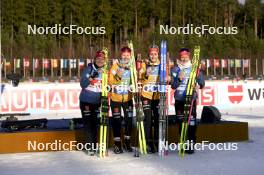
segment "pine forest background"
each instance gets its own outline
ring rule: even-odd
[[[2,57],[7,58],[73,58],[93,58],[96,50],[106,46],[111,50],[111,57],[115,58],[118,57],[120,47],[123,46],[127,39],[132,39],[134,43],[136,52],[141,53],[143,57],[147,57],[148,46],[154,42],[158,44],[161,39],[167,39],[171,57],[177,57],[178,50],[182,47],[187,47],[194,48],[194,45],[201,45],[201,56],[204,58],[234,58],[247,59],[264,58],[264,3],[259,0],[246,0],[243,4],[235,0],[207,0],[203,1],[197,0],[90,0],[1,0],[1,35]],[[80,26],[106,26],[106,35],[80,35],[76,34],[72,35],[27,35],[27,24],[42,26],[53,26],[56,24],[61,24],[68,27],[71,23]],[[235,35],[204,35],[200,37],[197,35],[159,35],[159,24],[173,26],[184,26],[187,24],[194,24],[194,26],[199,26],[203,24],[207,24],[214,27],[221,26],[230,27],[237,26],[239,33]]]

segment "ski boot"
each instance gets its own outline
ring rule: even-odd
[[[115,141],[114,150],[115,155],[116,154],[120,154],[124,152],[123,151],[122,146],[120,141]]]
[[[148,154],[152,154],[156,152],[155,148],[154,143],[150,142],[147,144],[147,152]]]
[[[93,150],[88,150],[87,155],[92,156],[94,156],[96,152]]]
[[[186,149],[185,147],[185,153],[189,154],[193,154],[195,152],[194,148],[195,142],[193,140],[189,140],[187,141],[188,145]]]
[[[124,142],[124,147],[127,152],[132,152],[133,151],[130,143],[130,139],[126,139],[125,137]]]

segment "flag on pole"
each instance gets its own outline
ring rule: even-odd
[[[63,68],[68,68],[68,59],[63,59]]]
[[[210,59],[210,67],[215,67],[215,61],[214,60],[216,59]]]
[[[241,68],[241,60],[239,59],[235,59],[235,67],[237,68]]]
[[[60,67],[61,69],[69,67],[68,66],[68,60],[66,59],[60,59]]]
[[[2,60],[1,58],[1,66],[3,66],[4,62],[3,58]]]
[[[16,64],[16,58],[13,59],[13,64],[14,72],[15,74]]]
[[[34,66],[34,69],[38,69],[40,65],[39,64],[39,59],[37,57],[36,60],[35,58],[33,62]]]
[[[52,59],[52,67],[54,68],[58,68],[58,60],[56,59]]]
[[[63,62],[64,64],[64,59],[60,59],[60,68],[63,69],[64,67],[62,66],[64,66]]]
[[[249,66],[249,60],[247,59],[243,59],[243,66],[244,68],[248,68]]]
[[[210,59],[206,59],[206,65],[208,69],[210,66]]]
[[[20,59],[16,59],[16,68],[20,68]]]
[[[28,58],[24,58],[23,61],[23,65],[25,68],[30,66],[30,63]]]
[[[206,68],[206,60],[205,59],[201,59],[201,66],[202,68]]]
[[[11,65],[11,64],[10,60],[5,59],[5,65],[6,67],[10,67]]]
[[[228,66],[228,64],[227,59],[221,59],[221,64],[222,68],[227,68]]]
[[[85,63],[84,64],[84,59],[80,59],[79,62],[79,67],[82,68],[84,67]]]
[[[220,67],[220,63],[219,59],[214,59],[214,67],[216,68]]]
[[[46,57],[46,59],[44,59],[43,64],[45,69],[48,69],[49,67],[49,61]]]
[[[231,68],[235,67],[235,60],[233,59],[229,59],[229,64]]]
[[[76,60],[77,59],[70,59],[70,68],[76,68],[77,67]]]

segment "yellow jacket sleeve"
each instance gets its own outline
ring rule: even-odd
[[[121,81],[121,77],[118,77],[117,73],[118,69],[118,66],[115,62],[111,68],[109,74],[110,72],[109,79],[109,85],[116,85]]]
[[[146,74],[146,63],[142,63],[141,69],[139,71],[139,77],[138,77],[140,81],[145,81],[147,79]]]

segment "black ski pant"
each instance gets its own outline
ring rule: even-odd
[[[98,126],[99,120],[97,116],[99,115],[99,110],[100,104],[92,104],[80,101],[80,108],[83,120],[84,127],[84,131],[86,136],[85,142],[90,144],[94,148],[96,147],[98,130]]]
[[[132,100],[127,102],[116,102],[111,100],[111,108],[113,120],[113,129],[114,141],[120,141],[121,139],[121,127],[122,123],[121,112],[121,107],[123,110],[125,126],[125,131],[124,136],[125,134],[125,139],[130,139],[132,131],[132,127],[133,111],[133,102]]]
[[[145,116],[144,121],[145,133],[147,144],[149,144],[153,143],[156,145],[158,144],[159,134],[159,100],[152,100],[142,97],[142,101],[144,114]],[[153,136],[152,129],[154,126],[154,138]]]
[[[197,115],[196,110],[196,100],[194,100],[193,105],[193,107],[191,112],[191,116],[190,123],[188,127],[187,134],[187,140],[192,141],[195,143],[196,141],[196,137],[197,123],[196,119]],[[185,102],[183,101],[177,101],[176,99],[175,104],[175,109],[176,115],[179,125],[179,136],[181,133],[182,125],[184,118],[184,106]]]

